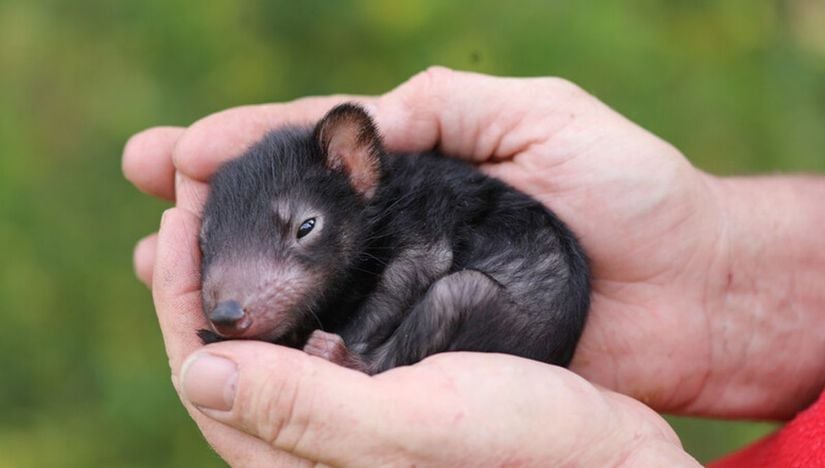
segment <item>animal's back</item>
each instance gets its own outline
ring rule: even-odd
[[[547,361],[566,364],[570,358],[583,325],[589,304],[589,273],[586,259],[573,234],[542,204],[496,179],[484,175],[467,163],[435,154],[391,155],[385,159],[386,180],[375,206],[377,223],[382,225],[384,231],[397,237],[400,245],[412,248],[426,244],[448,247],[453,261],[445,275],[463,271],[478,271],[501,286],[507,298],[504,310],[478,310],[463,323],[466,333],[458,335],[447,349],[496,351],[513,353]],[[491,335],[495,338],[478,340]]]
[[[458,160],[434,155],[387,155],[370,117],[358,106],[342,105],[329,112],[313,129],[287,128],[272,132],[240,158],[224,166],[212,180],[201,231],[203,309],[213,331],[201,332],[202,339],[260,339],[302,348],[307,352],[370,373],[418,361],[432,354],[452,350],[503,352],[563,365],[569,363],[587,314],[589,291],[586,258],[571,233],[543,205]]]

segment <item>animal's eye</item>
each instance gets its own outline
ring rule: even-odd
[[[310,218],[305,220],[298,229],[296,236],[297,239],[300,239],[308,234],[312,231],[315,226],[316,222],[315,218]]]

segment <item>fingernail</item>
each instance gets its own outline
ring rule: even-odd
[[[182,387],[185,397],[192,403],[198,407],[223,411],[228,411],[232,409],[235,396],[238,376],[237,364],[228,359],[203,352],[189,357],[182,367]]]

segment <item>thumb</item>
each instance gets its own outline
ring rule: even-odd
[[[183,364],[181,374],[182,395],[207,416],[263,440],[278,449],[317,462],[335,465],[363,464],[380,456],[376,451],[382,437],[380,427],[386,423],[388,408],[375,388],[374,381],[368,376],[307,355],[300,351],[266,343],[249,341],[234,341],[212,344],[191,355]]]
[[[449,155],[479,163],[494,160],[505,160],[555,136],[558,132],[573,125],[584,128],[585,132],[575,131],[577,135],[592,135],[595,127],[590,126],[593,117],[604,113],[607,107],[575,84],[560,78],[518,78],[498,77],[470,72],[455,71],[442,67],[430,67],[376,100],[365,103],[375,118],[387,148],[394,151],[423,151],[437,148]]]

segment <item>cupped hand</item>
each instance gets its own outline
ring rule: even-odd
[[[568,370],[512,356],[470,353],[451,353],[434,356],[415,365],[395,369],[371,377],[295,350],[260,342],[236,341],[217,343],[201,348],[192,330],[206,324],[199,313],[196,238],[190,234],[198,230],[199,219],[185,209],[173,208],[164,214],[157,243],[158,258],[154,270],[154,297],[173,372],[173,381],[185,405],[212,446],[232,466],[332,465],[344,466],[699,466],[680,447],[678,439],[663,419],[638,401],[594,386]]]
[[[230,465],[270,466],[285,461],[340,466],[699,466],[682,448],[676,435],[659,415],[633,399],[596,388],[570,371],[511,356],[458,353],[436,355],[414,366],[393,369],[373,378],[294,350],[253,342],[213,345],[187,359],[181,378],[182,398],[214,420],[266,444],[268,449],[242,453],[224,445],[220,437],[212,442]]]
[[[237,156],[266,131],[285,123],[312,123],[338,102],[353,100],[363,103],[374,116],[390,151],[413,151],[438,148],[448,154],[475,162],[484,170],[545,203],[576,232],[591,259],[593,270],[593,300],[589,320],[571,368],[592,381],[642,400],[657,410],[697,414],[726,414],[756,412],[759,401],[743,408],[735,395],[724,397],[717,389],[731,383],[721,370],[729,366],[713,337],[714,322],[707,316],[708,305],[724,293],[725,264],[720,259],[722,220],[714,180],[692,167],[675,148],[630,122],[570,82],[555,78],[512,79],[491,77],[436,68],[420,74],[385,95],[376,98],[344,96],[302,99],[291,103],[241,107],[214,114],[186,128],[154,128],[132,137],[124,153],[124,172],[141,190],[170,199],[177,193],[177,205],[197,215],[207,189],[205,182],[222,161]],[[150,283],[156,254],[156,237],[150,236],[136,248],[135,263],[139,277]],[[197,304],[196,283],[189,299]]]

